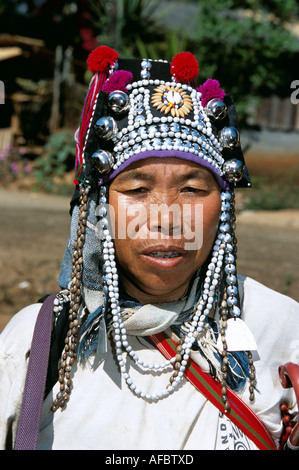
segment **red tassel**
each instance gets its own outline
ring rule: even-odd
[[[91,52],[87,60],[88,68],[93,74],[98,72],[102,73],[107,71],[111,65],[115,63],[119,56],[118,52],[112,49],[107,46],[99,46]]]
[[[193,82],[197,77],[199,72],[199,68],[197,60],[195,56],[189,52],[184,52],[176,54],[171,63],[171,73],[174,77],[177,82],[180,82],[185,84]]]

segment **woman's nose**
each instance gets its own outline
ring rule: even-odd
[[[182,213],[180,205],[175,203],[169,204],[164,202],[159,204],[150,204],[148,218],[148,228],[151,232],[160,233],[167,236],[167,235],[172,237],[181,235],[181,223]]]

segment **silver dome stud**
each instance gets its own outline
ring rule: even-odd
[[[115,121],[112,117],[108,116],[104,116],[97,120],[95,126],[95,131],[98,137],[103,139],[106,140],[114,139],[116,137],[118,130],[117,125]]]
[[[128,111],[130,106],[129,97],[125,92],[118,90],[111,92],[108,97],[108,105],[112,112],[116,114],[120,114],[124,113]]]
[[[223,170],[224,176],[228,181],[232,183],[236,183],[240,181],[242,178],[244,170],[244,166],[242,162],[241,161],[236,159],[231,159],[233,160],[226,161],[223,166]]]
[[[224,119],[227,113],[227,107],[225,103],[221,100],[217,98],[215,98],[210,100],[207,104],[205,108],[206,114],[211,118],[215,120],[220,120]]]
[[[98,151],[94,152],[91,158],[92,160],[92,164],[93,168],[97,170],[100,174],[105,174],[109,173],[112,169],[113,165],[113,158],[111,153],[107,151],[103,150],[96,150]]]
[[[235,127],[224,127],[219,133],[218,137],[219,139],[220,144],[223,148],[227,148],[232,149],[238,146],[240,141],[239,132]]]

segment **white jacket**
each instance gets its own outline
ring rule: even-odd
[[[84,367],[78,364],[74,367],[73,388],[67,408],[53,414],[50,409],[58,388],[57,384],[44,401],[38,449],[64,449],[147,450],[165,450],[256,449],[255,445],[208,401],[186,379],[172,395],[156,403],[148,403],[137,397],[130,391],[120,374],[109,343],[108,352],[104,358],[95,356],[90,364]],[[256,362],[257,388],[255,403],[251,406],[268,428],[277,442],[281,433],[280,405],[286,400],[296,411],[296,405],[293,391],[282,389],[278,375],[278,367],[287,362],[299,362],[299,304],[293,300],[271,290],[249,278],[239,276],[242,305],[242,317],[253,334],[257,344],[259,358]],[[0,336],[0,449],[6,449],[15,438],[22,397],[31,342],[36,318],[41,305],[33,304],[15,315]],[[130,362],[130,375],[138,386],[149,393],[163,390],[170,377],[170,371],[140,374]],[[143,338],[131,336],[129,342],[141,358],[148,362],[155,363],[164,362],[161,354]],[[247,387],[240,397],[249,404],[249,393]]]

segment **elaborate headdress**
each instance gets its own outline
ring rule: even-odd
[[[69,319],[70,323],[59,371],[61,390],[54,403],[54,410],[64,405],[69,396],[71,387],[69,372],[77,353],[79,342],[88,340],[90,317],[85,323],[79,335],[79,322],[78,314],[85,288],[102,293],[102,305],[92,313],[92,320],[98,324],[108,310],[113,319],[116,353],[120,363],[120,369],[124,370],[122,354],[124,348],[136,363],[141,364],[136,354],[131,350],[123,324],[119,302],[119,280],[107,210],[109,182],[125,168],[137,160],[153,157],[175,157],[195,162],[209,169],[215,177],[221,189],[221,212],[218,230],[210,258],[207,263],[199,298],[185,335],[182,339],[174,374],[169,385],[157,398],[163,398],[172,393],[181,380],[191,350],[202,331],[210,311],[217,305],[220,309],[221,323],[220,337],[223,344],[221,379],[223,383],[223,402],[228,406],[225,393],[228,366],[225,333],[227,321],[230,317],[239,318],[240,311],[236,266],[236,250],[234,200],[234,187],[250,187],[250,181],[240,145],[236,111],[231,99],[220,87],[216,80],[209,79],[198,88],[195,82],[199,69],[196,57],[187,51],[176,55],[172,62],[147,60],[121,60],[115,51],[105,46],[93,50],[88,59],[89,69],[93,74],[83,111],[81,125],[76,134],[77,149],[76,156],[76,190],[72,205],[72,229],[59,280],[61,287],[65,289],[57,300],[57,312],[65,300],[70,301]],[[146,399],[154,398],[135,388],[127,374],[125,378],[133,392]],[[249,363],[252,367],[250,391],[252,400],[255,376],[249,352]],[[175,363],[174,359],[160,365]]]

